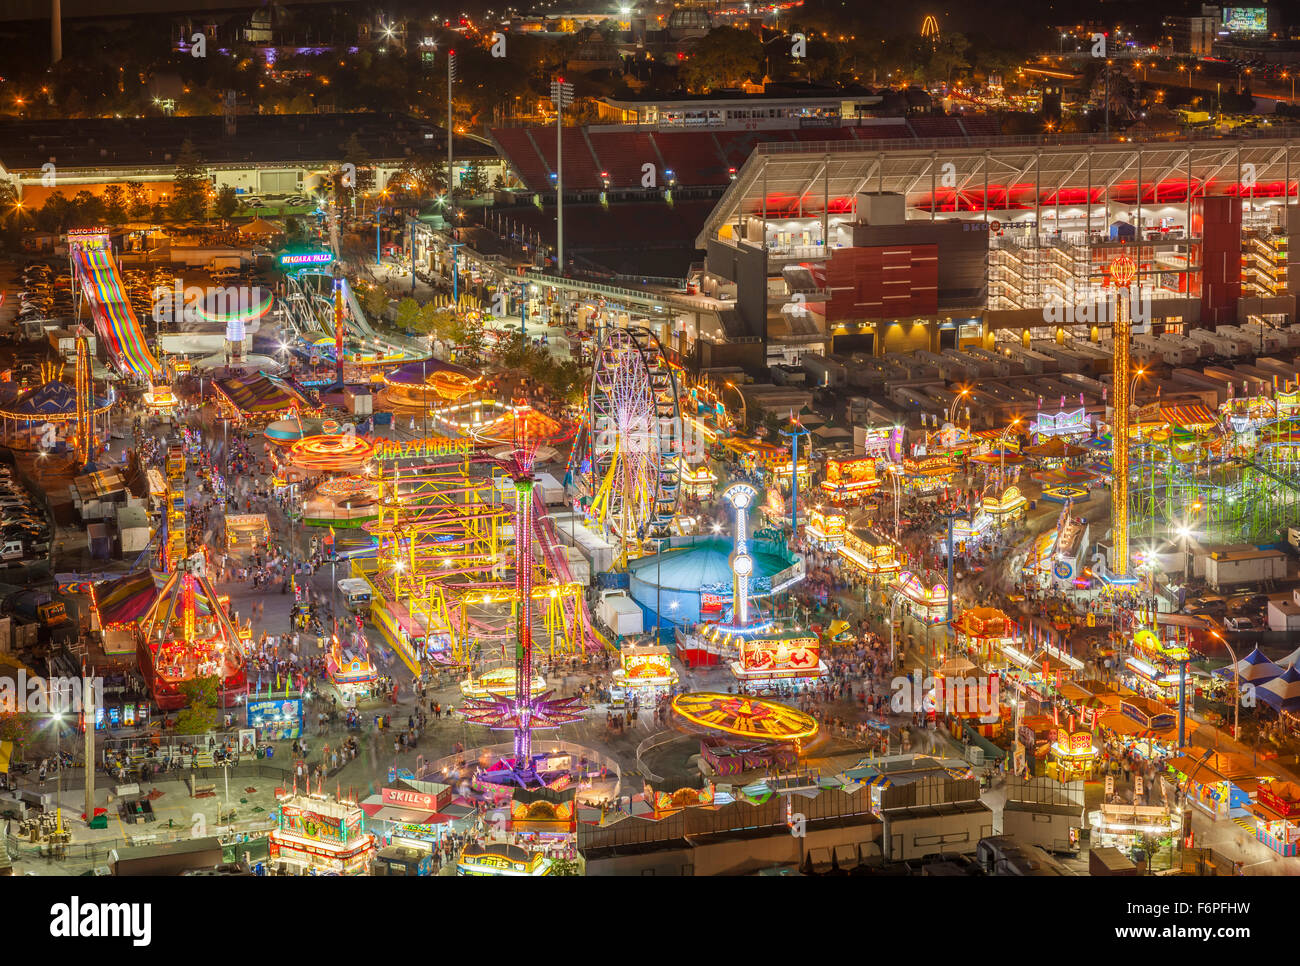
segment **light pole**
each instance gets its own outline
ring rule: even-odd
[[[969,388],[963,388],[955,397],[949,409],[948,416],[948,422],[953,423],[955,416],[955,412],[962,399],[972,394]]]
[[[1239,733],[1238,727],[1239,723],[1240,691],[1240,671],[1234,651],[1230,644],[1216,630],[1210,633],[1221,642],[1229,652],[1233,668],[1233,694],[1234,716],[1233,736],[1235,740]]]
[[[1005,489],[1004,482],[1004,478],[1005,448],[1003,444],[1007,434],[1021,422],[1021,418],[1016,418],[1001,433],[998,438],[999,466],[999,499],[1001,499],[1001,493]]]

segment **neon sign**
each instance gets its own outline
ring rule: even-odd
[[[282,266],[301,265],[326,264],[334,260],[331,252],[312,252],[310,253],[287,254],[280,256],[280,262]]]

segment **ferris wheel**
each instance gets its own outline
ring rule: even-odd
[[[624,555],[644,541],[667,537],[677,508],[682,429],[676,376],[657,338],[645,327],[608,328],[596,352],[588,395],[584,476],[590,496],[589,513],[617,540]]]

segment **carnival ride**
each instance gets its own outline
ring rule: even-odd
[[[1147,536],[1153,543],[1181,531],[1192,531],[1206,543],[1271,542],[1281,539],[1300,513],[1300,417],[1289,415],[1262,417],[1233,425],[1231,417],[1191,429],[1169,422],[1130,441],[1130,531],[1137,537]]]
[[[668,538],[679,500],[680,455],[683,449],[682,422],[677,377],[656,335],[641,326],[606,329],[596,350],[587,400],[587,411],[572,451],[566,482],[576,482],[590,519],[614,540],[621,564],[643,553],[646,544]]]
[[[108,231],[101,229],[68,231],[69,253],[74,278],[78,282],[100,337],[107,348],[111,360],[122,372],[144,377],[152,377],[161,373],[161,367],[149,347],[144,333],[127,297],[112,254]]]
[[[505,467],[515,487],[515,617],[514,694],[509,696],[489,694],[483,697],[468,697],[459,710],[466,721],[498,730],[511,730],[514,736],[514,756],[510,759],[503,758],[485,772],[491,781],[527,787],[537,784],[548,784],[534,758],[532,739],[534,730],[558,729],[561,725],[581,720],[586,709],[577,696],[555,697],[551,691],[534,693],[532,625],[533,587],[533,521],[537,508],[533,501],[536,442],[521,437],[516,440],[513,457]]]
[[[461,457],[426,460],[401,468],[397,460],[370,482],[377,486],[376,519],[363,527],[377,541],[375,557],[353,559],[354,575],[366,579],[372,587],[372,615],[409,665],[417,670],[424,659],[448,665],[469,666],[480,656],[505,645],[514,633],[508,618],[519,600],[510,565],[516,509],[503,502],[497,479],[503,470],[500,461],[466,449]],[[530,626],[537,622],[548,656],[571,655],[603,643],[592,627],[581,583],[573,579],[563,547],[542,504],[540,489],[534,487],[520,497],[531,509],[527,521],[531,547]]]
[[[343,356],[346,362],[365,365],[403,363],[428,356],[427,350],[382,336],[371,327],[347,279],[326,274],[318,266],[286,274],[286,294],[283,300],[289,325],[297,339],[311,352],[322,353],[332,359],[337,355],[337,336],[336,318],[341,318],[344,343]]]
[[[156,600],[138,624],[138,649],[139,667],[156,703],[163,710],[177,710],[187,703],[186,683],[203,678],[217,678],[217,701],[224,707],[233,706],[247,691],[243,637],[227,613],[228,599],[218,595],[204,572],[190,564],[176,569],[161,589]]]
[[[790,706],[766,699],[709,692],[691,692],[675,696],[671,703],[672,710],[680,722],[692,730],[715,735],[724,735],[775,743],[791,743],[797,748],[819,732],[819,724],[811,716]]]

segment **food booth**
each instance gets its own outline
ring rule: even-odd
[[[1022,640],[1018,625],[999,609],[991,607],[965,608],[953,623],[957,646],[966,650],[973,655],[984,657],[992,656],[1004,643],[1016,647]]]
[[[810,511],[805,533],[826,546],[839,546],[846,540],[847,518],[843,510],[835,509],[826,509],[816,507]]]
[[[1092,734],[1087,731],[1070,732],[1065,729],[1058,729],[1056,739],[1050,746],[1049,755],[1048,774],[1064,783],[1078,779],[1091,780],[1099,749],[1094,743]]]
[[[847,530],[843,542],[837,549],[838,554],[846,561],[869,577],[878,577],[898,573],[901,569],[901,562],[898,558],[897,549],[892,541],[871,531],[858,532]]]
[[[620,667],[612,673],[612,691],[624,693],[611,695],[615,703],[622,697],[637,696],[641,705],[652,705],[676,687],[679,677],[671,662],[671,654],[666,647],[656,644],[643,645],[625,644],[620,650]]]
[[[502,667],[476,676],[471,675],[460,683],[460,689],[465,697],[479,699],[491,696],[510,697],[516,693],[516,672],[514,667]],[[543,676],[535,673],[532,682],[532,693],[539,694],[546,689],[546,684]]]
[[[828,458],[825,464],[825,479],[820,483],[820,488],[833,503],[848,503],[862,498],[873,492],[880,486],[881,482],[876,473],[876,457],[862,456],[850,458]]]
[[[787,685],[796,690],[813,684],[822,676],[828,673],[828,669],[820,657],[820,641],[814,632],[799,629],[776,629],[768,632],[740,638],[739,647],[739,658],[731,663],[731,670],[743,690],[765,692]]]
[[[683,464],[680,473],[680,484],[682,492],[686,497],[694,499],[707,499],[714,493],[718,480],[717,475],[712,472],[707,464],[702,463],[697,466]]]
[[[269,859],[292,874],[305,875],[335,874],[344,875],[366,875],[376,851],[375,836],[364,829],[365,812],[354,802],[341,801],[323,794],[286,793],[280,790],[276,812],[277,828],[270,832]]]
[[[948,604],[948,588],[942,581],[929,585],[923,582],[921,578],[909,571],[902,571],[889,584],[890,589],[916,619],[927,622],[936,622],[946,617]]]
[[[1177,724],[1175,714],[1162,703],[1138,695],[1126,695],[1121,698],[1119,711],[1102,714],[1097,723],[1103,731],[1108,732],[1128,750],[1147,760],[1165,757],[1173,751],[1177,742]]]

